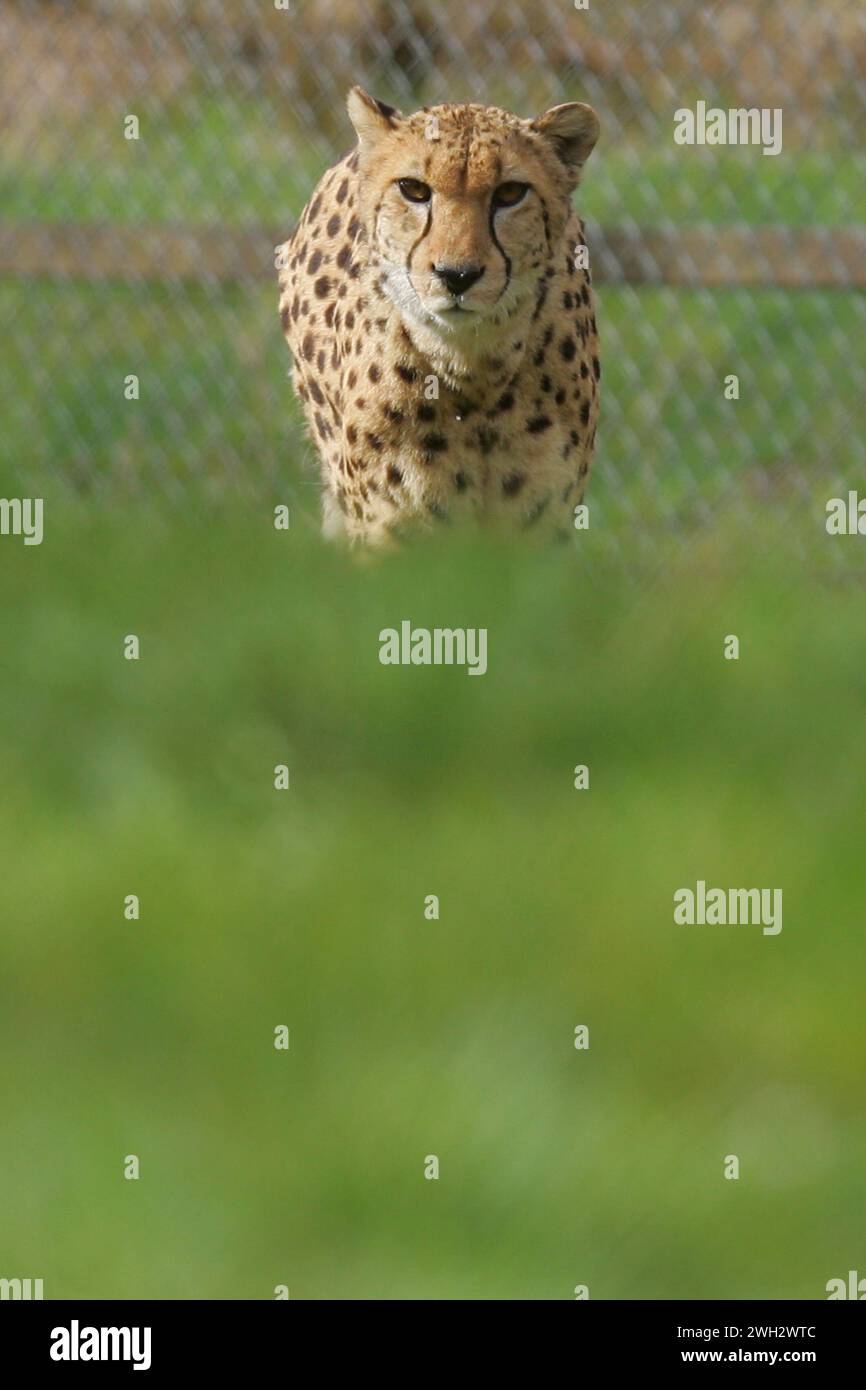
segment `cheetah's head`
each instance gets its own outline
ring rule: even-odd
[[[539,281],[557,248],[570,210],[570,196],[598,136],[599,120],[591,107],[581,103],[560,104],[534,120],[524,120],[497,108],[474,105],[442,105],[405,116],[356,87],[349,93],[348,110],[360,144],[361,214],[368,238],[385,272],[385,288],[404,315],[446,336],[487,335],[538,292]]]

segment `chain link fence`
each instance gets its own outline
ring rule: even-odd
[[[0,265],[5,399],[0,461],[4,489],[51,487],[91,496],[154,495],[196,504],[231,496],[262,503],[292,495],[313,517],[317,495],[315,465],[287,379],[288,358],[277,323],[273,246],[283,240],[323,169],[352,145],[344,94],[355,81],[402,108],[460,99],[500,104],[527,116],[565,100],[588,100],[601,115],[602,135],[577,198],[588,227],[603,346],[603,415],[591,499],[609,532],[652,550],[661,532],[683,536],[722,506],[815,505],[863,479],[866,442],[860,423],[866,386],[866,160],[862,138],[866,100],[866,11],[858,0],[753,0],[727,4],[690,0],[461,0],[3,0],[0,18]],[[675,111],[709,108],[782,111],[782,149],[770,156],[758,145],[677,144]]]

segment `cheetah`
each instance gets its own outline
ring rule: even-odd
[[[581,102],[556,106],[533,121],[477,103],[430,106],[407,116],[355,86],[348,95],[348,111],[359,144],[323,176],[289,240],[277,249],[280,321],[293,358],[293,381],[322,461],[324,535],[379,545],[415,528],[464,519],[563,536],[573,530],[592,464],[599,407],[599,350],[584,226],[570,200],[600,130],[595,111]]]

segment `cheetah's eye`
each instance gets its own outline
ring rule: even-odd
[[[431,197],[431,188],[422,181],[410,178],[404,178],[397,181],[401,193],[408,202],[419,204],[428,202]]]
[[[529,189],[529,185],[517,182],[506,182],[498,187],[493,196],[493,208],[513,207],[520,203],[526,195]]]

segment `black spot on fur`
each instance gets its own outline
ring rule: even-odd
[[[483,455],[485,456],[489,455],[499,442],[500,438],[499,433],[495,430],[482,426],[477,433],[476,439]]]
[[[530,527],[538,521],[549,505],[551,498],[550,493],[536,502],[526,517],[524,524],[526,527]]]
[[[421,442],[425,449],[431,452],[446,452],[449,446],[447,439],[442,435],[435,432],[423,437]]]

